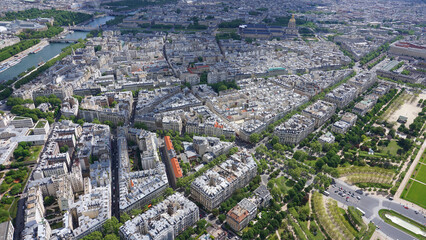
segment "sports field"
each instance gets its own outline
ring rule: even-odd
[[[411,185],[404,199],[405,199],[414,203],[424,208],[426,208],[426,184],[424,184],[414,181],[412,181]]]
[[[418,166],[420,167],[417,172],[415,178],[417,180],[422,182],[426,184],[426,165],[419,163]]]

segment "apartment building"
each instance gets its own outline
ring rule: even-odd
[[[310,134],[314,129],[315,125],[315,121],[312,119],[302,115],[296,114],[288,120],[282,124],[276,127],[274,131],[274,134],[279,137],[279,142],[286,144],[297,144]]]
[[[46,134],[48,133],[50,128],[49,124],[47,120],[39,120],[35,126],[33,130],[34,135],[41,135]]]
[[[0,232],[1,240],[13,240],[14,234],[14,229],[13,225],[11,221],[7,221],[0,224]]]
[[[352,112],[361,116],[364,116],[367,112],[371,110],[377,102],[378,98],[378,96],[374,94],[369,94],[371,95],[365,96],[363,100],[357,103],[352,110]]]
[[[233,230],[238,232],[245,228],[247,225],[248,227],[249,222],[256,217],[257,211],[257,206],[253,202],[246,198],[244,198],[234,207],[230,210],[229,211],[226,216],[226,221]]]
[[[374,73],[363,73],[355,76],[355,77],[348,81],[349,84],[353,86],[358,88],[358,95],[359,95],[366,91],[366,90],[374,85],[377,79]]]
[[[347,132],[355,123],[357,119],[357,115],[347,112],[342,116],[341,120],[338,121],[333,124],[331,131],[336,133],[343,134]]]
[[[130,171],[130,162],[128,154],[128,147],[124,128],[119,128],[118,130],[117,147],[119,163],[119,194],[120,198],[119,203],[120,212],[130,213],[131,210],[137,208],[141,208],[150,203],[153,199],[162,195],[168,186],[168,182],[164,165],[156,159],[153,163],[154,167],[139,171]],[[154,151],[157,151],[155,147]]]
[[[318,101],[304,109],[302,112],[302,115],[314,119],[315,123],[315,128],[319,127],[323,124],[334,114],[336,109],[336,104],[321,100],[318,100]]]
[[[231,196],[234,191],[248,184],[257,173],[257,165],[251,156],[246,152],[240,152],[233,155],[227,160],[221,164],[209,170],[199,177],[194,180],[191,185],[191,196],[198,202],[210,211],[215,208],[216,208],[224,201]]]
[[[325,96],[325,100],[336,104],[338,108],[342,109],[342,108],[346,107],[349,103],[355,99],[358,93],[358,89],[355,87],[351,85],[344,83],[330,92]]]
[[[23,117],[17,116],[16,116],[11,120],[10,125],[12,125],[16,128],[32,128],[34,125],[32,118]]]
[[[175,193],[167,198],[162,202],[154,206],[143,214],[137,216],[131,220],[127,221],[124,225],[120,227],[120,235],[122,239],[129,240],[137,239],[152,240],[175,239],[179,234],[189,227],[193,226],[199,219],[199,209],[196,204],[192,202],[179,193]]]

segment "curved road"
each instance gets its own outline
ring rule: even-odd
[[[407,217],[416,221],[421,224],[426,224],[426,212],[421,212],[417,214],[410,208],[405,210],[404,205],[387,199],[379,197],[368,196],[360,195],[355,193],[355,197],[350,197],[346,202],[346,197],[342,197],[338,195],[339,194],[334,192],[340,187],[347,191],[355,192],[359,188],[349,185],[340,180],[336,179],[335,178],[336,185],[333,189],[332,185],[327,191],[331,194],[328,196],[346,205],[351,206],[358,207],[365,212],[365,218],[372,222],[379,227],[376,231],[381,231],[391,239],[402,240],[416,239],[416,238],[384,222],[380,217],[378,213],[379,209],[389,209],[399,213]],[[361,198],[359,201],[356,197],[361,196]]]

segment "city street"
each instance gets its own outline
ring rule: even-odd
[[[18,202],[17,212],[14,226],[15,226],[15,230],[13,238],[14,240],[18,240],[21,239],[21,233],[23,230],[25,226],[24,220],[25,209],[24,209],[27,198],[25,197],[26,198],[21,198]]]
[[[116,217],[118,220],[120,219],[119,200],[120,199],[119,194],[119,166],[117,149],[116,145],[117,143],[115,139],[114,138],[111,142],[112,150],[111,168],[112,176],[111,183],[112,203],[112,207],[111,212],[112,210],[112,215]]]
[[[345,200],[348,195],[348,191],[355,192],[358,188],[354,186],[351,186],[341,181],[336,179],[336,187],[330,186],[327,191],[331,194],[328,196],[346,205],[351,206],[357,207],[365,212],[365,217],[368,220],[373,222],[379,228],[375,231],[380,231],[392,238],[401,240],[404,239],[417,239],[410,235],[384,222],[380,217],[378,213],[379,209],[389,209],[399,213],[419,223],[425,224],[426,220],[425,213],[421,213],[416,214],[413,209],[405,209],[403,205],[384,198],[378,197],[361,195],[357,193],[354,194],[354,197],[349,197],[348,201]],[[340,196],[338,193],[334,192],[340,188],[342,186],[342,191],[346,189],[346,196],[344,197]],[[361,199],[359,201],[357,198],[358,195]]]

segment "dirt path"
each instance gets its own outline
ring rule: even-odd
[[[416,179],[412,178],[410,179],[421,184],[426,185],[426,183],[424,183]]]
[[[313,194],[309,194],[308,197],[309,197],[308,201],[310,212],[311,214],[313,212],[311,204],[311,195]],[[307,223],[307,229],[310,229],[310,221],[311,223],[310,217]]]
[[[281,240],[280,234],[279,234],[278,230],[276,230],[276,234],[279,240]]]

